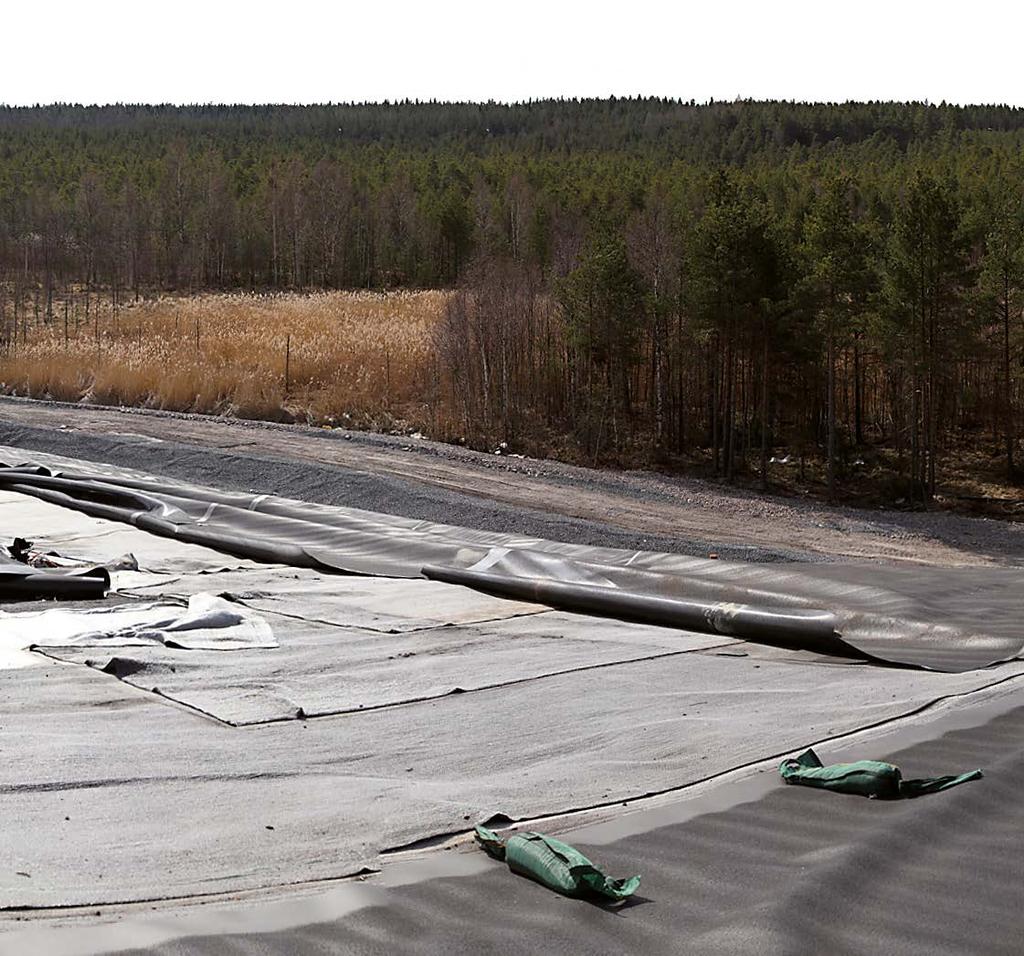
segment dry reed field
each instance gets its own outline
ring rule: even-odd
[[[87,320],[80,301],[73,301],[66,316],[62,304],[49,321],[33,321],[16,328],[5,322],[5,345],[0,357],[0,386],[5,392],[66,401],[138,406],[276,420],[294,419],[380,429],[427,428],[436,423],[438,386],[432,347],[434,328],[443,314],[448,293],[427,291],[386,293],[354,292],[266,295],[208,294],[187,298],[170,297],[119,306],[93,301]]]

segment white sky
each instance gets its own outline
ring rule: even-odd
[[[399,99],[519,100],[561,96],[660,95],[699,100],[742,97],[814,100],[885,99],[1024,104],[1024,4],[1019,1],[849,0],[706,0],[699,2],[516,0],[360,0],[353,2],[183,0],[118,2],[111,0],[4,2],[0,17],[0,102],[21,105],[54,102],[312,102]]]

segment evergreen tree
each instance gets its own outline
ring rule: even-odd
[[[740,454],[736,427],[741,424],[749,445],[750,424],[747,409],[750,404],[740,390],[744,359],[748,365],[755,338],[760,340],[762,400],[759,421],[762,439],[762,478],[766,478],[764,461],[768,429],[767,386],[769,371],[769,343],[783,293],[783,257],[778,235],[772,227],[767,206],[739,184],[733,176],[723,172],[715,175],[710,187],[710,201],[696,229],[690,251],[690,296],[696,322],[713,344],[714,375],[711,420],[715,471],[732,478]]]
[[[851,200],[855,192],[853,183],[847,176],[835,175],[824,183],[805,221],[803,250],[808,288],[813,302],[818,328],[824,339],[826,378],[826,449],[828,497],[834,501],[836,486],[836,377],[836,358],[838,349],[846,346],[851,340],[864,307],[869,278],[867,255],[868,238],[862,226],[855,218]]]
[[[1017,439],[1015,396],[1015,372],[1020,363],[1013,360],[1014,355],[1020,353],[1022,333],[1021,319],[1024,314],[1024,206],[1019,202],[1006,204],[999,212],[986,237],[984,258],[979,283],[983,298],[997,323],[1002,371],[1001,411],[1007,471],[1009,478],[1016,477],[1015,447]]]
[[[916,488],[931,498],[935,492],[940,417],[943,407],[956,325],[963,317],[960,308],[968,275],[966,238],[961,228],[959,208],[949,184],[919,170],[911,181],[897,213],[888,253],[886,294],[892,333],[898,343],[897,349],[911,374],[910,422],[912,495]]]
[[[581,382],[584,391],[587,429],[594,433],[593,444],[596,456],[605,437],[607,413],[612,412],[610,424],[613,444],[617,447],[624,436],[620,432],[620,423],[631,423],[632,403],[630,385],[630,371],[635,363],[645,315],[643,281],[629,260],[624,239],[616,232],[606,227],[596,230],[589,240],[577,267],[562,281],[559,297],[566,316],[571,338],[583,367]]]

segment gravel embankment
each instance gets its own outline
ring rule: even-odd
[[[427,439],[234,420],[139,409],[117,409],[3,399],[0,403],[0,443],[89,460],[101,460],[219,487],[261,491],[497,531],[511,531],[580,543],[755,560],[825,560],[837,558],[913,561],[935,564],[1024,564],[1024,525],[934,512],[869,511],[728,488],[709,482],[637,472],[602,471],[547,461],[481,453]]]

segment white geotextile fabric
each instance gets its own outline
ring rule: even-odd
[[[278,644],[267,621],[247,608],[227,601],[211,593],[205,592],[190,596],[187,606],[162,602],[81,610],[54,608],[39,612],[0,613],[0,667],[18,667],[32,663],[32,656],[26,653],[32,646],[53,647],[92,646],[101,647],[161,645],[196,650],[230,650],[246,648],[276,648]]]

